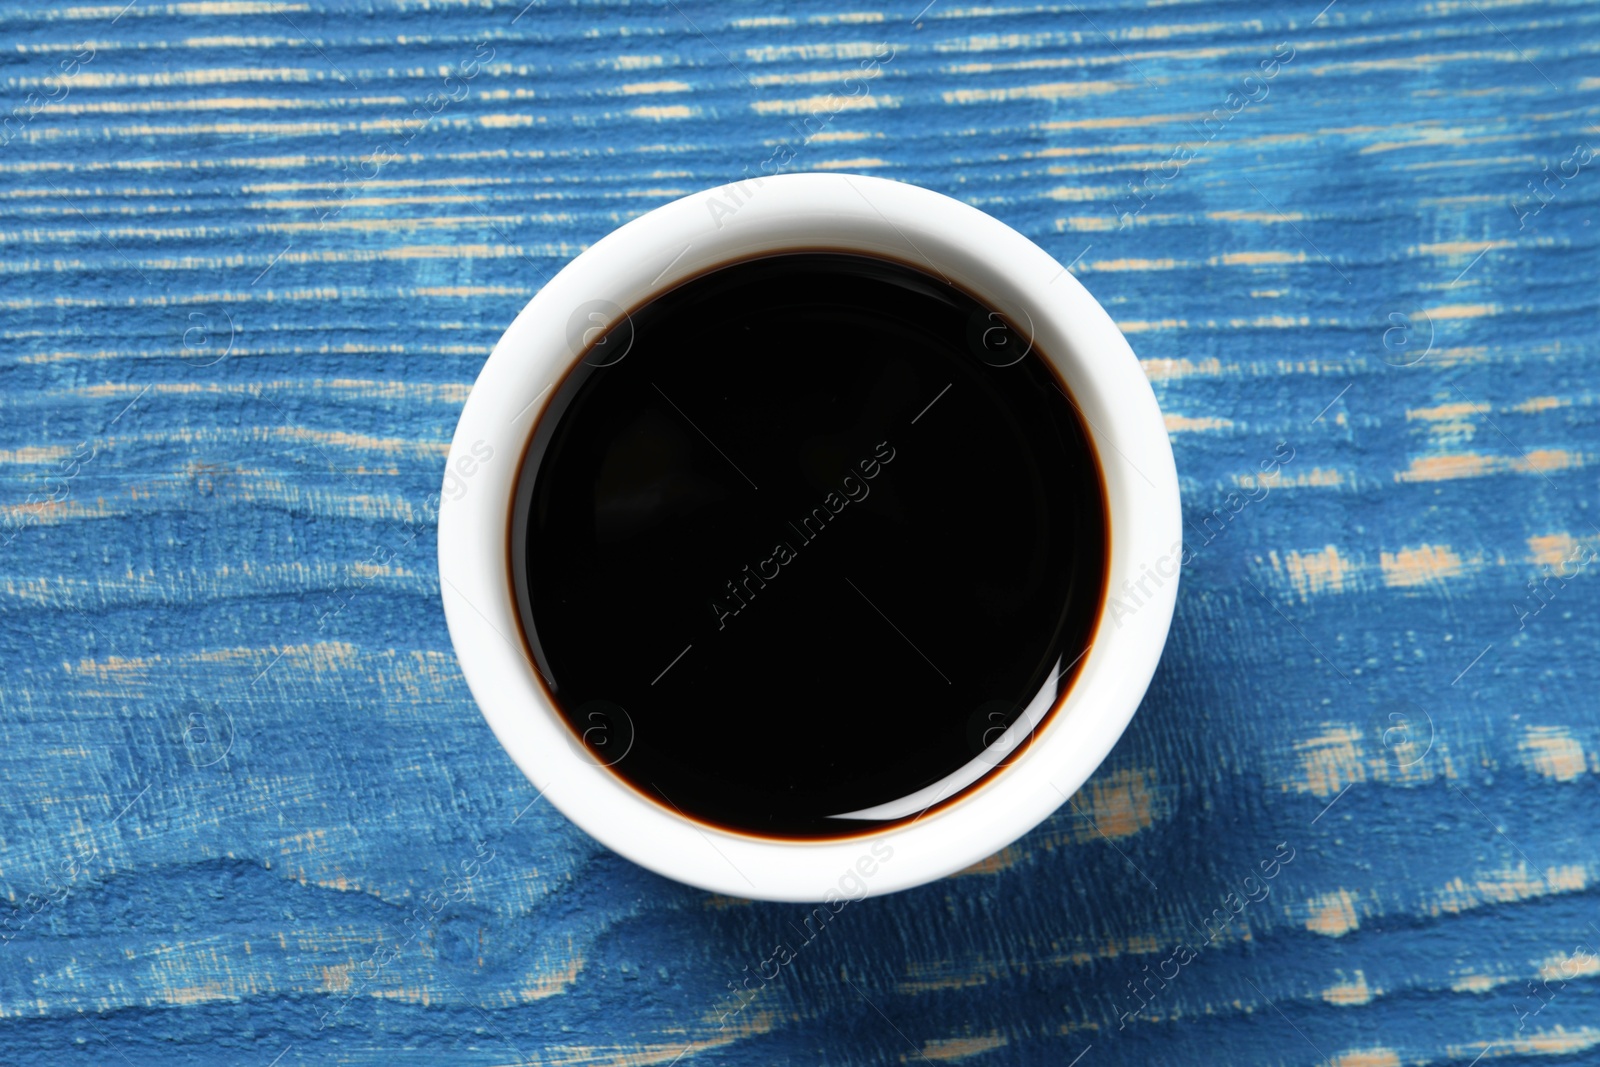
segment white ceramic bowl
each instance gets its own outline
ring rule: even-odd
[[[778,176],[712,189],[669,203],[619,228],[574,259],[528,303],[493,350],[465,404],[449,454],[437,528],[441,588],[450,634],[469,687],[498,739],[544,797],[605,846],[662,875],[716,892],[748,898],[829,902],[891,892],[937,879],[987,857],[1040,823],[1082,785],[1120,737],[1144,694],[1162,652],[1176,595],[1181,536],[1178,483],[1162,414],[1133,353],[1107,313],[1063,266],[1023,235],[975,208],[920,187],[857,175],[809,173]],[[846,840],[782,841],[711,829],[650,802],[584,753],[536,680],[522,639],[508,571],[510,514],[520,457],[555,383],[575,360],[585,334],[687,278],[730,261],[790,248],[821,248],[883,255],[939,273],[1033,331],[1034,344],[1058,369],[1084,416],[1102,463],[1110,526],[1107,596],[1093,643],[1063,703],[1017,758],[952,803],[910,822]]]

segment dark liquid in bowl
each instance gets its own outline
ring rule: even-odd
[[[557,385],[523,459],[510,537],[515,590],[528,647],[579,748],[661,806],[718,827],[775,838],[828,838],[876,830],[952,800],[1002,763],[1021,750],[995,746],[1042,720],[1066,692],[1092,639],[1105,592],[1107,505],[1097,455],[1059,379],[1021,330],[947,281],[900,263],[855,254],[795,253],[738,262],[695,278],[650,301],[604,335]]]

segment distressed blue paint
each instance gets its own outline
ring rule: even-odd
[[[1595,570],[1582,568],[1523,629],[1512,606],[1560,535],[1596,540],[1597,170],[1587,165],[1521,228],[1510,201],[1595,134],[1600,10],[1583,3],[1252,5],[1218,2],[991,7],[862,7],[855,22],[820,4],[570,4],[165,5],[143,0],[128,8],[0,7],[3,105],[17,109],[76,44],[94,57],[0,148],[0,540],[0,889],[17,907],[0,954],[0,1059],[9,1064],[670,1064],[889,1064],[918,1060],[1081,1064],[1411,1064],[1593,1059],[1600,1037],[1595,975],[1547,986],[1538,1015],[1521,987],[1582,944],[1599,951]],[[654,877],[605,852],[535,797],[480,721],[449,653],[425,508],[466,387],[515,311],[576,251],[652,205],[758,168],[807,115],[756,105],[828,96],[882,41],[894,46],[867,109],[840,111],[796,165],[867,171],[928,186],[988,209],[1067,261],[1128,331],[1168,412],[1193,536],[1281,441],[1296,450],[1284,485],[1238,512],[1186,570],[1169,651],[1136,723],[1078,802],[975,873],[847,909],[723,1031],[728,986],[769,956],[803,909],[722,901]],[[1137,1018],[1125,986],[1159,966],[1282,841],[1296,858]],[[1125,229],[1113,205],[1186,141],[1199,151]],[[1383,742],[1399,700],[1431,717],[1433,749],[1414,765]],[[1213,116],[1281,41],[1296,48],[1259,101]],[[1394,367],[1393,312],[1433,347],[1416,366]],[[1403,480],[1417,461],[1503,467],[1480,476]],[[494,61],[463,83],[444,76],[493,48]],[[440,107],[413,137],[403,121]]]

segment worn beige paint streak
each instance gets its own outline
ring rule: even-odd
[[[680,1060],[690,1062],[702,1052],[729,1047],[743,1040],[773,1032],[778,1023],[778,1017],[771,1011],[757,1012],[747,1008],[722,1028],[717,1015],[701,1023],[699,1030],[713,1032],[718,1036],[686,1041],[678,1039],[661,1043],[635,1045],[631,1047],[570,1045],[547,1048],[538,1063],[539,1067],[669,1067]],[[517,1059],[494,1067],[525,1067],[527,1061]]]
[[[1590,762],[1581,743],[1563,726],[1549,726],[1529,725],[1519,742],[1519,751],[1524,766],[1542,776],[1558,782],[1576,781],[1587,773],[1590,767]]]
[[[1076,840],[1086,841],[1104,837],[1114,839],[1129,837],[1152,825],[1159,814],[1155,803],[1154,774],[1153,770],[1118,770],[1108,774],[1097,775],[1076,794],[1070,807],[1085,814],[1094,825],[1078,827]]]
[[[1169,433],[1210,431],[1231,429],[1235,425],[1231,420],[1214,416],[1190,417],[1172,413],[1164,415],[1164,424]]]
[[[1550,956],[1541,962],[1538,969],[1538,978],[1545,982],[1565,982],[1581,977],[1600,975],[1600,956],[1595,953],[1586,940],[1569,951]]]
[[[936,1039],[928,1040],[920,1051],[922,1057],[930,1061],[949,1062],[958,1062],[1005,1047],[1009,1042],[1008,1038],[996,1031],[983,1036]]]
[[[1198,361],[1185,358],[1171,359],[1144,359],[1139,362],[1147,378],[1153,382],[1177,381],[1190,377],[1221,377],[1224,373],[1224,367],[1220,360],[1212,356]]]
[[[1192,267],[1192,262],[1168,259],[1120,258],[1113,260],[1096,260],[1084,264],[1090,271],[1101,272],[1170,270],[1180,267]]]
[[[1324,592],[1340,593],[1354,587],[1354,580],[1361,569],[1361,564],[1342,555],[1337,547],[1330,544],[1319,550],[1289,551],[1280,559],[1276,551],[1270,552],[1268,558],[1275,574],[1283,576],[1302,599]]]
[[[1357,911],[1358,896],[1348,890],[1340,889],[1333,892],[1318,895],[1308,902],[1305,928],[1311,932],[1332,937],[1340,937],[1360,926]]]
[[[698,113],[697,109],[684,105],[637,107],[629,110],[628,115],[637,118],[658,121],[689,118]]]
[[[1445,579],[1459,577],[1470,567],[1475,568],[1481,565],[1481,559],[1474,557],[1466,562],[1449,546],[1422,545],[1404,548],[1392,553],[1385,551],[1380,554],[1380,564],[1385,585],[1390,587],[1411,588],[1435,584]]]
[[[1450,1060],[1472,1063],[1480,1059],[1486,1062],[1503,1058],[1513,1058],[1534,1055],[1566,1056],[1600,1046],[1600,1028],[1585,1026],[1570,1028],[1556,1026],[1549,1030],[1526,1036],[1518,1035],[1502,1038],[1487,1044],[1448,1045],[1445,1054]]]
[[[1330,1063],[1330,1067],[1403,1067],[1399,1052],[1391,1048],[1378,1046],[1355,1050],[1350,1050],[1334,1056]]]
[[[1065,831],[1045,830],[1030,838],[1028,847],[1016,843],[958,872],[956,876],[974,876],[994,874],[1011,869],[1028,857],[1031,849],[1051,851],[1060,846],[1099,840],[1115,840],[1133,836],[1169,816],[1170,812],[1156,785],[1153,770],[1120,770],[1098,776],[1074,795],[1066,809],[1080,817]]]
[[[954,873],[951,877],[959,877],[992,874],[1010,869],[1026,855],[1017,845],[1009,845],[998,852],[966,868]]]
[[[854,159],[820,162],[813,168],[820,171],[835,170],[844,170],[851,171],[876,168],[893,165],[888,161],[874,157],[863,157]]]
[[[1554,534],[1532,536],[1527,539],[1530,553],[1526,561],[1533,564],[1551,568],[1558,578],[1569,579],[1589,563],[1587,558],[1600,544],[1600,536],[1593,538],[1575,538],[1569,533],[1562,532]]]
[[[1553,895],[1582,892],[1590,882],[1585,867],[1576,865],[1554,866],[1543,872],[1530,871],[1524,863],[1515,869],[1490,872],[1478,875],[1471,881],[1458,877],[1430,895],[1431,899],[1421,905],[1421,911],[1436,916],[1459,913],[1494,904],[1512,903]]]
[[[1270,490],[1294,488],[1353,488],[1357,482],[1354,472],[1342,472],[1336,469],[1320,467],[1296,471],[1293,475],[1286,475],[1284,467],[1271,476],[1246,474],[1234,476],[1234,483],[1237,487],[1252,491],[1264,487]]]
[[[30,466],[56,463],[74,454],[77,446],[56,446],[30,445],[14,449],[0,449],[0,464],[12,464]]]
[[[1364,971],[1357,969],[1352,978],[1338,982],[1324,989],[1320,995],[1324,1002],[1339,1007],[1361,1006],[1369,1003],[1383,992],[1369,986]]]
[[[1052,100],[1104,95],[1137,87],[1135,83],[1118,81],[1087,80],[991,89],[979,89],[946,91],[941,95],[944,102],[958,105],[1026,100]]]
[[[901,102],[898,97],[869,94],[855,95],[840,94],[787,100],[767,100],[753,102],[750,106],[758,115],[807,115],[895,107]]]
[[[630,83],[619,87],[616,92],[622,95],[634,95],[687,92],[693,89],[688,83],[674,80],[662,80],[662,81]]]
[[[1282,781],[1282,788],[1332,801],[1348,786],[1371,782],[1389,785],[1409,785],[1456,777],[1456,767],[1443,738],[1427,734],[1427,723],[1408,723],[1398,720],[1375,720],[1372,736],[1351,723],[1322,723],[1322,732],[1293,743],[1296,770]],[[1388,737],[1392,744],[1426,745],[1427,758],[1415,758],[1407,763],[1398,760],[1398,755],[1411,756],[1412,749],[1390,750],[1386,745],[1386,730],[1396,728],[1405,729],[1405,736]]]
[[[1231,252],[1208,262],[1225,266],[1244,265],[1252,266],[1294,264],[1308,262],[1308,255],[1302,251],[1293,252],[1273,251]]]
[[[1406,470],[1394,472],[1395,481],[1403,483],[1422,483],[1481,477],[1497,474],[1541,474],[1587,466],[1587,457],[1562,449],[1536,449],[1517,456],[1476,452],[1435,454],[1413,458]]]

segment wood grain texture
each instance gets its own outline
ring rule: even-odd
[[[1584,160],[1600,142],[1600,7],[1552,0],[1240,2],[834,5],[425,0],[59,4],[5,2],[0,17],[0,770],[0,1060],[7,1064],[1006,1064],[1383,1065],[1600,1062],[1600,668],[1597,374],[1600,370],[1600,161]],[[455,666],[440,608],[429,497],[467,388],[505,325],[560,265],[620,223],[676,196],[752,173],[787,144],[796,169],[842,169],[916,182],[989,210],[1067,262],[1125,329],[1156,388],[1176,450],[1192,550],[1161,672],[1126,737],[1071,807],[970,872],[921,889],[852,905],[802,947],[803,908],[716,898],[657,878],[606,852],[536,797],[485,728]],[[1276,480],[1256,480],[1281,443],[1294,453]],[[869,81],[846,82],[887,45],[893,55]]]

